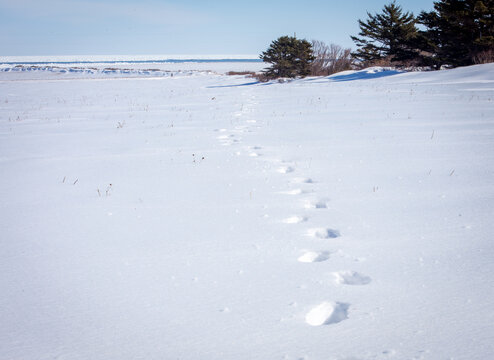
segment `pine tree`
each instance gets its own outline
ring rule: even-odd
[[[269,78],[287,77],[291,78],[299,76],[304,77],[310,74],[311,64],[314,59],[311,42],[310,44],[306,39],[300,40],[293,37],[283,36],[273,41],[268,49],[259,56],[265,62],[272,64],[271,67],[264,71],[265,75]]]
[[[394,2],[384,6],[381,13],[373,15],[367,12],[368,18],[366,21],[359,20],[359,25],[360,29],[359,36],[351,36],[352,40],[356,43],[358,50],[352,55],[357,59],[366,63],[386,59],[399,64],[415,59],[418,55],[413,45],[413,39],[417,36],[416,20],[413,14],[409,12],[403,12],[402,8]]]
[[[434,12],[422,12],[418,18],[420,23],[426,26],[427,30],[421,33],[421,38],[426,39],[422,44],[422,49],[432,54],[431,58],[438,65],[445,64],[456,66],[470,65],[474,63],[476,57],[485,52],[494,51],[494,0],[443,0],[434,2]]]

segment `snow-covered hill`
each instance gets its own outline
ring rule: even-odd
[[[251,79],[194,72],[171,77],[71,76],[46,72],[0,72],[0,229],[0,358],[7,359],[403,359],[489,359],[494,353],[494,241],[494,64],[436,72],[400,73],[378,68],[282,83],[256,83]]]

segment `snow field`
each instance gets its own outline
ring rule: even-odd
[[[487,65],[439,72],[398,74],[376,70],[284,83],[253,84],[249,79],[205,74],[154,79],[85,78],[61,81],[48,77],[29,80],[21,74],[0,81],[0,133],[2,217],[0,300],[0,345],[6,358],[135,359],[181,358],[270,359],[484,359],[494,352],[492,256],[494,247],[491,241],[494,191],[494,66]]]

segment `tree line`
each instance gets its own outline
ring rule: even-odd
[[[259,56],[262,60],[273,65],[263,74],[268,78],[305,76],[310,75],[323,75],[348,69],[356,65],[362,67],[377,65],[386,65],[400,67],[429,67],[435,69],[445,66],[455,67],[481,63],[494,62],[494,0],[440,0],[433,3],[434,7],[432,11],[423,11],[417,16],[405,10],[394,1],[384,6],[380,13],[372,14],[367,12],[367,19],[359,21],[360,34],[351,37],[358,49],[352,53],[350,49],[345,49],[333,44],[329,45],[316,41],[310,42],[285,35],[274,41],[268,49]]]

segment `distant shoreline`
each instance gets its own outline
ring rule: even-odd
[[[75,74],[93,76],[97,74],[106,76],[110,74],[116,75],[121,74],[144,76],[167,76],[173,73],[180,74],[187,72],[212,72],[223,74],[230,72],[261,72],[267,65],[261,59],[247,58],[185,58],[170,57],[166,58],[131,59],[127,58],[103,59],[85,56],[85,58],[71,59],[64,57],[46,59],[36,58],[12,58],[8,59],[0,57],[0,73],[3,77],[18,74],[51,73],[61,75]]]
[[[146,60],[126,61],[122,60],[118,61],[18,61],[8,62],[0,61],[0,65],[14,65],[18,64],[31,65],[40,65],[61,64],[65,65],[70,64],[156,64],[179,63],[221,63],[228,62],[239,63],[262,62],[262,59],[182,59],[171,59],[167,60]]]
[[[257,55],[252,55],[247,55],[82,55],[60,56],[0,56],[0,64],[26,64],[35,65],[58,64],[109,64],[116,63],[120,64],[127,63],[141,64],[150,63],[184,63],[188,62],[197,63],[236,62],[262,62]]]

